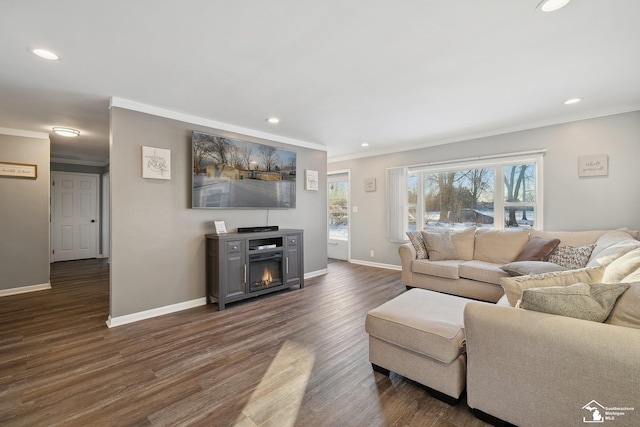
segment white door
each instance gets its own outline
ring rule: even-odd
[[[340,171],[340,172],[328,174],[328,242],[327,253],[329,259],[349,260],[350,222],[350,217],[349,213],[350,209],[349,171]]]
[[[99,221],[98,210],[98,175],[60,172],[52,172],[51,176],[52,182],[52,207],[53,261],[62,261],[91,258],[96,258],[98,253],[98,225]]]

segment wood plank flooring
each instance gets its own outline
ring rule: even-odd
[[[338,262],[330,263],[329,274],[306,281],[304,290],[293,289],[230,305],[222,312],[209,305],[110,329],[105,326],[109,304],[109,270],[104,260],[86,260],[52,264],[51,290],[0,298],[0,425],[22,426],[322,426],[485,426],[471,414],[464,402],[452,407],[434,398],[414,384],[393,373],[389,378],[373,372],[368,361],[368,342],[364,327],[366,312],[404,291],[399,272]]]

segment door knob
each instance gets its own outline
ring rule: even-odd
[[[92,219],[91,222],[94,223],[97,221],[94,219]]]

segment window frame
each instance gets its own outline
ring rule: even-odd
[[[458,170],[466,170],[488,168],[494,169],[494,218],[493,229],[500,230],[505,229],[505,214],[498,215],[497,212],[504,212],[507,207],[534,207],[533,229],[539,230],[543,229],[543,203],[544,199],[543,178],[543,162],[544,152],[536,152],[532,153],[518,154],[447,162],[441,162],[430,164],[406,167],[407,188],[404,206],[405,211],[404,228],[408,231],[409,206],[408,201],[408,181],[410,176],[418,174],[418,200],[416,204],[416,231],[424,230],[424,220],[420,221],[420,228],[418,228],[418,218],[424,218],[424,173],[435,173]],[[504,167],[522,165],[525,164],[535,164],[535,193],[534,202],[505,202],[505,194]]]

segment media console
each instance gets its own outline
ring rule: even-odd
[[[284,230],[248,233],[210,234],[206,235],[206,268],[207,298],[209,303],[217,303],[219,311],[225,309],[226,304],[295,286],[304,287],[303,248],[303,230],[293,229],[282,229]]]

